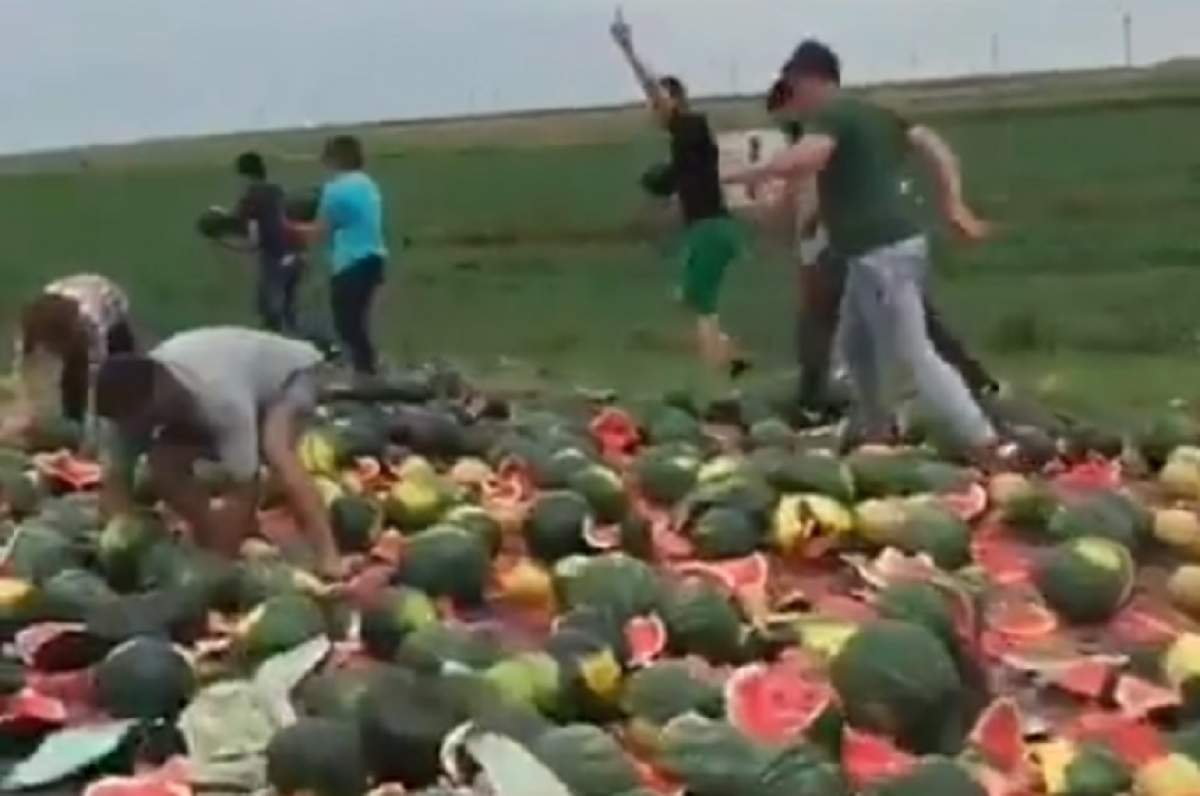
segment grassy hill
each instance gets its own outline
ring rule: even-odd
[[[1200,205],[1200,172],[1194,143],[1200,139],[1200,87],[1185,68],[944,81],[863,89],[922,118],[932,118],[962,152],[971,198],[1001,225],[996,240],[972,250],[941,244],[935,295],[951,321],[1007,375],[1079,403],[1134,407],[1194,393],[1200,384],[1195,296],[1200,295],[1200,244],[1193,232]],[[664,142],[635,108],[364,126],[372,171],[384,184],[393,241],[410,236],[413,247],[396,255],[378,317],[381,338],[395,357],[448,356],[489,377],[597,383],[652,390],[683,378],[679,314],[670,301],[675,266],[661,252],[667,238],[643,233],[650,212],[635,183],[642,168],[663,157]],[[9,288],[0,297],[0,321],[7,324],[24,296],[55,275],[86,269],[109,273],[130,287],[139,317],[159,335],[198,324],[250,321],[250,265],[199,240],[191,227],[200,208],[232,199],[236,189],[228,164],[234,153],[250,145],[269,153],[278,175],[293,186],[320,180],[314,156],[324,131],[296,131],[90,149],[0,160],[0,249]],[[795,273],[785,255],[764,244],[734,272],[726,309],[731,324],[769,368],[790,363]],[[727,98],[709,103],[716,123],[724,128],[762,123],[755,99]],[[324,318],[323,263],[314,262],[305,300],[314,323]]]

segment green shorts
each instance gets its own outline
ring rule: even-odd
[[[700,220],[689,224],[683,234],[682,246],[683,272],[681,288],[683,302],[699,315],[708,316],[716,314],[719,294],[727,267],[739,256],[742,248],[742,237],[740,227],[731,217],[719,217]]]

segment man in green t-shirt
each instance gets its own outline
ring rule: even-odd
[[[782,70],[791,88],[790,107],[803,116],[805,135],[765,165],[727,176],[727,181],[751,184],[772,180],[795,180],[816,174],[821,212],[833,251],[848,260],[850,267],[840,314],[839,340],[854,389],[858,430],[869,439],[888,439],[894,431],[893,401],[888,389],[896,365],[904,366],[911,374],[921,400],[964,441],[985,453],[994,445],[996,433],[957,372],[938,355],[928,335],[923,297],[929,266],[929,245],[919,225],[911,218],[901,190],[902,171],[912,151],[931,165],[940,191],[940,207],[948,223],[967,240],[983,239],[988,226],[974,214],[963,199],[957,160],[944,141],[928,128],[911,125],[893,112],[840,92],[840,63],[836,55],[820,42],[804,41]]]
[[[728,212],[718,172],[719,151],[706,117],[690,108],[685,86],[677,77],[656,77],[634,51],[631,29],[618,13],[610,32],[630,65],[658,122],[669,134],[671,151],[670,178],[685,225],[683,236],[683,270],[679,297],[696,318],[697,347],[702,358],[709,366],[727,370],[735,377],[745,369],[747,363],[737,356],[735,347],[719,322],[718,301],[727,268],[742,252],[742,239],[737,225]]]

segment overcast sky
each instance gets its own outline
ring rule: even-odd
[[[613,8],[612,0],[0,0],[0,152],[171,135],[331,122],[416,117],[517,108],[604,103],[633,98],[633,86],[605,33]],[[700,92],[758,89],[799,38],[814,34],[834,44],[844,55],[848,79],[856,81],[976,72],[990,69],[990,40],[997,35],[1002,69],[1017,70],[1112,65],[1123,60],[1120,17],[1126,5],[1134,10],[1135,61],[1145,63],[1200,50],[1200,0],[624,0],[624,10],[648,59],[658,68],[680,73]]]

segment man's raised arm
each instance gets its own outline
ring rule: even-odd
[[[619,8],[610,29],[611,35],[628,62],[645,96],[650,109],[664,125],[669,118],[669,109],[657,77],[642,61],[634,50],[631,27],[626,23]]]

